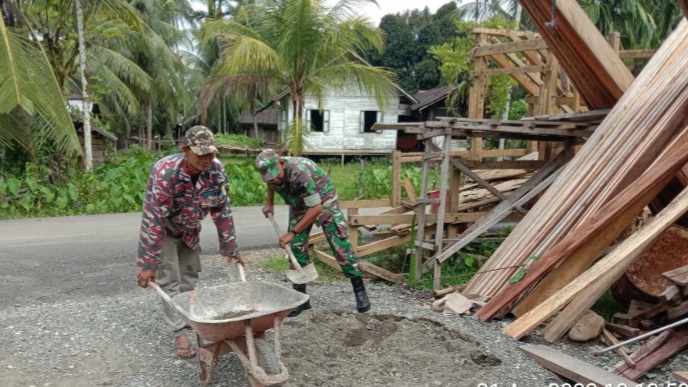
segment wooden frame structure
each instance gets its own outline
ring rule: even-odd
[[[556,176],[556,171],[575,153],[575,146],[581,144],[604,118],[609,110],[587,111],[585,101],[577,90],[568,85],[557,60],[538,33],[477,28],[471,31],[479,42],[471,54],[475,63],[469,95],[469,118],[442,118],[437,121],[418,123],[376,124],[375,130],[403,130],[407,133],[415,133],[426,143],[425,152],[403,153],[394,151],[391,156],[392,170],[392,193],[390,199],[340,202],[341,207],[347,209],[352,243],[361,258],[380,251],[407,243],[411,240],[410,227],[414,220],[426,227],[416,227],[416,266],[411,269],[415,279],[419,279],[424,271],[434,268],[434,286],[437,291],[441,286],[441,263],[498,222],[519,220],[525,213],[523,206],[549,186]],[[496,120],[483,118],[488,76],[510,74],[528,94],[529,118],[522,120]],[[473,171],[494,169],[521,169],[540,172],[507,197]],[[462,207],[459,201],[461,173],[494,195],[492,202],[502,202],[488,211]],[[418,198],[409,183],[401,181],[401,170],[404,163],[422,163],[424,180]],[[379,225],[393,225],[386,238],[359,246],[358,231],[361,226],[370,229]],[[521,149],[483,149],[483,137],[525,139],[527,146]],[[427,177],[431,167],[441,164],[440,197],[430,198]],[[392,282],[402,282],[407,275],[394,273],[366,262],[366,271]],[[618,34],[611,37],[610,45],[620,58],[651,57],[654,51],[619,51]],[[455,151],[447,147],[453,139],[470,139],[470,150]],[[494,163],[494,159],[522,157],[539,150],[539,160],[509,160]],[[316,249],[317,256],[332,267],[338,268],[334,258]],[[360,208],[391,208],[374,215],[359,215]],[[432,139],[444,136],[444,148],[438,149]],[[426,213],[427,204],[440,209],[435,213]],[[406,190],[407,200],[402,198],[402,186]],[[429,259],[425,257],[425,249],[433,254]],[[323,237],[314,234],[313,242]],[[427,240],[427,236],[443,236]],[[554,144],[561,144],[558,150]]]

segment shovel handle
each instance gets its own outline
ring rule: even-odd
[[[295,270],[300,270],[301,266],[298,262],[291,249],[290,245],[286,245],[284,248],[286,251],[291,262],[294,267]],[[282,233],[279,227],[272,214],[270,213],[269,212],[268,216],[276,233],[278,237],[278,238],[282,236]]]

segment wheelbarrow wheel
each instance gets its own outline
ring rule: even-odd
[[[272,346],[264,339],[260,338],[255,338],[255,346],[259,364],[263,369],[267,375],[276,375],[280,373],[280,368],[273,350]]]

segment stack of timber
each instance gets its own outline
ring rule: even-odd
[[[519,0],[520,4],[538,29],[541,35],[585,101],[590,110],[612,108],[630,86],[634,77],[575,0],[558,0],[555,4],[550,0]]]
[[[544,333],[547,340],[554,340],[562,335],[626,270],[661,233],[668,228],[688,210],[688,191],[684,190],[646,226],[623,242],[591,268],[593,263],[688,161],[688,71],[688,24],[684,19],[662,46],[638,78],[555,182],[492,257],[483,269],[497,269],[489,274],[477,275],[468,285],[465,292],[493,297],[477,314],[483,321],[507,310],[512,302],[530,290],[529,294],[511,312],[521,317],[505,329],[506,333],[516,338],[522,337],[544,321],[566,307]],[[528,272],[520,282],[504,287],[516,269],[499,269],[529,263]],[[541,257],[536,261],[527,259],[535,255]],[[530,289],[546,275],[535,289]]]

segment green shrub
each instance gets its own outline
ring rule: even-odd
[[[262,140],[254,138],[241,134],[216,134],[215,136],[216,144],[220,146],[232,146],[254,148],[260,148],[262,144]]]

